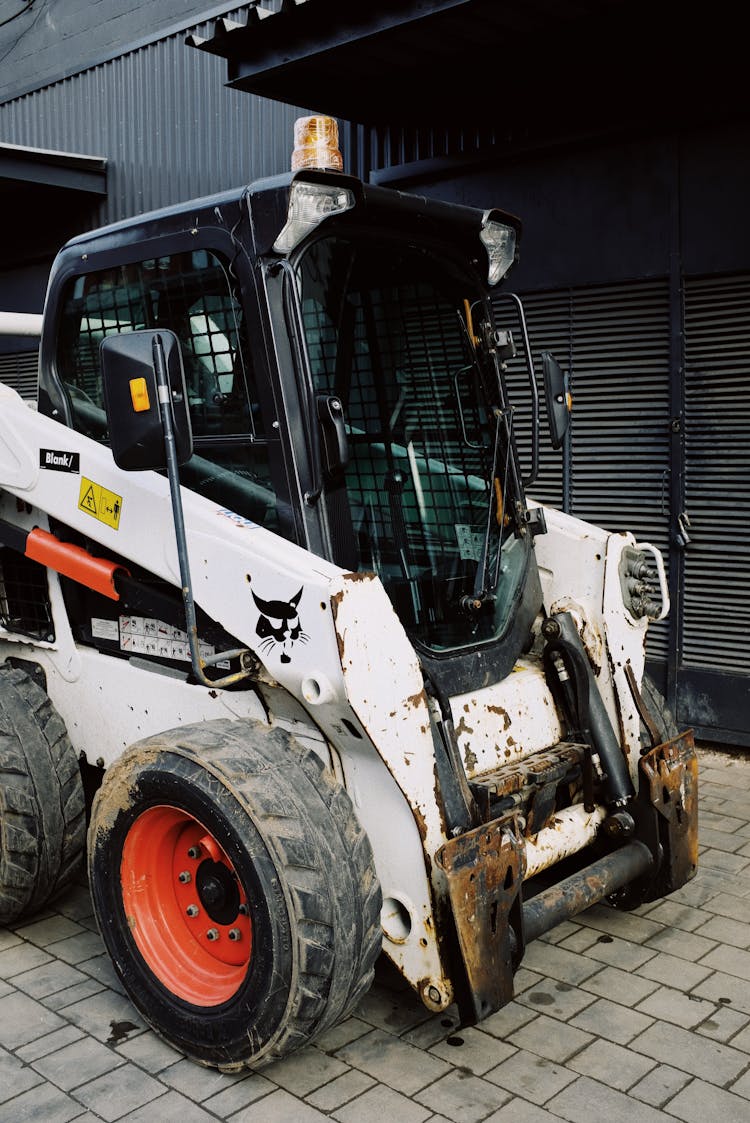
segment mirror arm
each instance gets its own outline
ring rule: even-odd
[[[215,689],[227,686],[248,677],[250,670],[243,670],[217,680],[208,679],[203,669],[213,662],[244,654],[244,650],[235,652],[223,652],[206,660],[200,655],[195,604],[189,564],[188,551],[180,484],[172,411],[172,393],[168,378],[163,343],[157,332],[152,339],[152,350],[159,406],[164,436],[167,474],[169,483],[186,622],[186,628],[193,672],[196,678],[201,684]]]

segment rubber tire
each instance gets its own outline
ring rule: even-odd
[[[107,772],[95,799],[89,831],[89,879],[96,918],[106,946],[126,990],[145,1020],[172,1046],[198,1062],[228,1071],[261,1066],[288,1055],[345,1017],[370,987],[381,944],[381,896],[369,841],[343,788],[333,780],[316,753],[303,747],[284,731],[245,721],[217,720],[166,732],[134,744]],[[197,819],[208,830],[230,860],[250,903],[254,947],[247,972],[234,994],[216,1006],[198,1006],[174,995],[152,971],[137,948],[123,905],[120,871],[124,843],[136,819],[153,805],[177,808]]]
[[[81,868],[85,844],[85,801],[79,765],[62,720],[44,690],[24,671],[4,663],[0,668],[0,923],[5,925],[36,912],[70,885]]]
[[[663,696],[648,674],[644,674],[641,686],[641,694],[660,735],[660,743],[670,740],[678,736],[680,731],[674,717]],[[651,748],[651,744],[647,729],[641,723],[641,740],[645,751]]]

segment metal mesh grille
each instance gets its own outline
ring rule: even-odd
[[[69,393],[76,427],[104,442],[107,434],[99,353],[100,341],[108,335],[150,328],[170,328],[181,341],[194,437],[255,432],[247,394],[248,375],[239,304],[233,297],[225,268],[216,256],[204,250],[162,257],[77,277],[65,303],[57,364]]]
[[[0,382],[8,385],[16,391],[24,399],[32,401],[37,400],[38,349],[32,351],[12,354],[0,354]]]
[[[7,631],[37,639],[50,641],[54,638],[50,603],[48,595],[47,573],[45,567],[3,546],[0,550],[0,624]]]
[[[350,451],[343,482],[334,472],[325,489],[333,547],[349,566],[378,573],[401,620],[414,637],[437,651],[493,639],[505,629],[527,561],[525,541],[514,533],[515,508],[509,503],[514,477],[509,458],[507,419],[492,366],[478,358],[470,343],[467,303],[474,294],[468,279],[457,277],[444,261],[417,250],[368,239],[347,241],[330,237],[312,245],[301,260],[301,308],[315,392],[341,399]],[[482,321],[481,301],[471,316]]]
[[[455,307],[441,301],[433,289],[413,284],[396,291],[378,290],[350,296],[350,313],[355,317],[350,375],[345,386],[336,384],[337,330],[320,304],[307,300],[304,311],[307,338],[317,340],[313,360],[317,389],[341,395],[349,427],[351,457],[347,472],[347,492],[368,533],[360,538],[377,555],[361,562],[397,565],[399,532],[404,533],[412,564],[431,567],[446,555],[459,556],[456,525],[481,531],[486,513],[487,450],[476,406],[467,393],[461,414],[454,382],[466,361]],[[464,429],[478,447],[472,448],[459,438]],[[367,344],[377,335],[377,353]]]

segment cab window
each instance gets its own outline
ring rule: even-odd
[[[289,518],[284,516],[285,505],[277,503],[277,482],[283,478],[280,444],[275,429],[264,424],[240,303],[234,295],[226,262],[212,251],[202,249],[152,258],[81,275],[69,282],[63,305],[56,366],[69,402],[73,427],[99,442],[108,443],[99,350],[102,339],[111,334],[153,328],[171,329],[179,338],[185,371],[195,450],[193,458],[180,470],[185,485],[232,510],[292,539],[295,535]]]

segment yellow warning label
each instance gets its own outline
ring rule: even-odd
[[[85,477],[81,477],[78,507],[95,518],[116,530],[119,529],[119,521],[122,508],[122,497]]]

